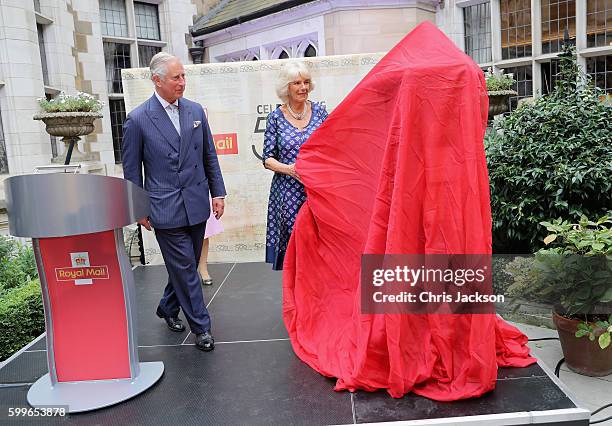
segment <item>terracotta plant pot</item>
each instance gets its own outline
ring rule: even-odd
[[[597,341],[590,341],[587,336],[578,338],[575,335],[578,324],[582,321],[566,318],[553,311],[553,321],[557,329],[563,353],[565,358],[565,362],[570,370],[579,374],[596,377],[612,374],[612,345],[605,349],[601,349]]]
[[[510,97],[518,95],[517,91],[511,90],[504,90],[500,91],[488,91],[489,102],[488,119],[489,121],[493,120],[494,116],[501,114],[509,110],[509,106],[508,101]]]
[[[69,153],[68,163],[71,159],[79,161],[86,161],[90,159],[89,155],[79,152],[77,142],[80,136],[88,135],[93,132],[95,119],[102,118],[102,114],[95,112],[56,112],[54,113],[44,113],[38,114],[33,117],[34,120],[40,120],[45,123],[47,133],[53,136],[62,137],[65,144],[65,156],[57,161],[64,161]],[[69,148],[72,144],[72,150]]]

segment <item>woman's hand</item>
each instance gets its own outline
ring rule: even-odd
[[[287,166],[285,174],[286,174],[292,177],[302,183],[302,182],[299,175],[295,169],[295,163],[287,165]]]
[[[264,163],[264,167],[276,173],[284,174],[292,177],[302,183],[299,175],[295,169],[295,164],[288,164],[282,163],[274,158],[267,158]]]

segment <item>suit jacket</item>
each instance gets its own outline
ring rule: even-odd
[[[216,153],[212,136],[207,120],[201,105],[184,98],[179,98],[179,110],[181,134],[180,137],[158,99],[155,95],[129,113],[123,127],[122,155],[124,178],[145,189],[149,194],[151,201],[151,212],[150,221],[154,227],[164,229],[193,225],[206,221],[210,215],[209,191],[212,198],[226,195],[224,184]],[[143,165],[144,167],[144,187],[143,182]]]

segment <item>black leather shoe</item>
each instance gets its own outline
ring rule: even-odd
[[[158,306],[156,313],[156,315],[160,318],[164,319],[167,325],[170,329],[171,330],[177,332],[181,332],[185,331],[185,327],[182,323],[182,322],[178,317],[174,318],[165,316],[164,314]]]
[[[197,348],[201,350],[206,352],[214,350],[214,339],[209,331],[204,333],[198,334],[196,335],[195,344]]]

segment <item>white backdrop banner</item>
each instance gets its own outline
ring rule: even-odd
[[[201,104],[205,109],[213,135],[227,191],[225,213],[222,219],[225,231],[211,239],[209,262],[251,262],[264,260],[268,197],[272,173],[263,168],[261,159],[266,116],[280,104],[274,89],[280,66],[284,60],[185,65],[187,84],[184,96]],[[320,57],[304,59],[312,74],[316,87],[310,96],[311,100],[324,103],[330,113],[381,58],[384,54],[367,54]],[[148,69],[128,69],[122,71],[126,111],[130,111],[150,97],[154,91]],[[159,249],[152,233],[143,230],[147,262],[162,263]]]

